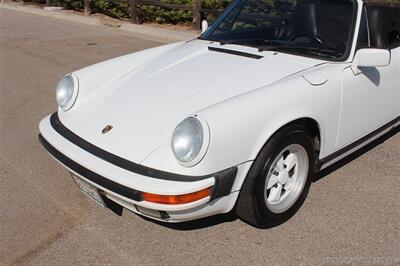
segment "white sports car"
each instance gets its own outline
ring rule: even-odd
[[[379,4],[354,0],[235,0],[213,24],[198,38],[185,42],[167,45],[120,57],[70,73],[61,80],[56,91],[59,108],[57,112],[43,119],[40,124],[40,141],[50,154],[69,170],[79,188],[98,203],[120,213],[125,208],[142,215],[165,222],[181,222],[227,212],[234,210],[241,219],[257,227],[264,228],[280,224],[294,215],[306,198],[314,173],[329,166],[394,128],[400,124],[400,5]]]

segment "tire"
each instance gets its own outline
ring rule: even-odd
[[[314,171],[315,153],[313,142],[306,128],[300,125],[291,125],[277,132],[266,144],[262,149],[250,169],[239,195],[235,210],[237,215],[244,221],[258,228],[269,228],[282,224],[292,217],[300,208],[306,199],[311,184]],[[292,169],[287,169],[286,161],[289,165]],[[280,180],[275,185],[271,186],[276,180]],[[294,161],[298,163],[292,167]],[[275,171],[282,168],[283,170]]]

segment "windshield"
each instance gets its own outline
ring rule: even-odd
[[[223,14],[200,38],[207,40],[219,42],[223,45],[228,44],[235,44],[256,47],[261,51],[269,50],[321,57],[339,61],[344,58],[351,45],[351,38],[356,10],[353,1],[348,0],[238,0],[232,3]]]

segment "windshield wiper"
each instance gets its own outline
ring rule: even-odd
[[[222,40],[224,41],[219,41],[219,42],[221,46],[229,44],[239,44],[246,43],[247,40]]]
[[[219,41],[220,45],[226,45],[230,44],[239,45],[245,45],[258,48],[261,46],[259,45],[255,44],[257,43],[261,43],[263,44],[262,46],[271,45],[277,45],[280,43],[273,41],[271,41],[263,39],[234,39],[230,40],[225,40]]]
[[[259,52],[268,51],[289,51],[300,53],[306,53],[315,55],[328,57],[336,59],[344,54],[337,51],[325,48],[312,47],[300,46],[293,46],[277,41],[273,41],[262,39],[233,39],[231,40],[227,40],[219,41],[221,45],[226,45],[230,44],[248,46],[258,48]],[[256,45],[257,41],[259,43],[264,43],[261,45]]]
[[[327,56],[335,59],[344,55],[340,52],[336,51],[330,49],[313,47],[295,46],[284,45],[276,46],[265,45],[263,46],[258,46],[259,52],[266,51],[290,51],[306,53],[322,56]]]

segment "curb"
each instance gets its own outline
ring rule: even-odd
[[[120,27],[111,27],[114,29],[141,35],[137,37],[154,41],[169,42],[176,42],[189,40],[194,38],[198,36],[198,33],[194,32],[188,32],[162,28],[153,27],[145,25],[132,24],[127,22],[121,21]],[[87,25],[98,26],[109,28],[112,28],[105,23],[102,23],[99,18],[92,17],[88,17],[75,14],[71,13],[67,13],[62,11],[48,11],[39,8],[21,5],[21,4],[5,2],[0,2],[0,8],[16,11],[59,19]]]

